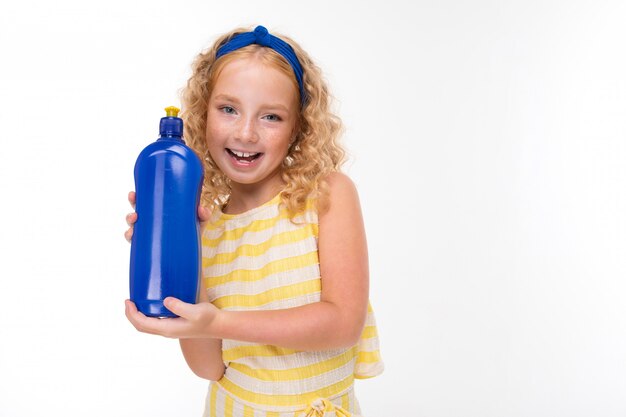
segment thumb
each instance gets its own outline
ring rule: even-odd
[[[187,319],[192,319],[195,315],[195,305],[187,303],[174,297],[167,297],[164,301],[165,307],[173,313],[181,317]]]

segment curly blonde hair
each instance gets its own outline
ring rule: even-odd
[[[281,198],[292,218],[304,209],[308,198],[316,199],[319,211],[327,207],[327,185],[325,178],[332,172],[339,171],[345,159],[345,152],[339,142],[339,137],[343,129],[341,121],[330,109],[332,99],[320,69],[300,46],[288,37],[272,34],[280,37],[292,47],[303,69],[303,82],[307,100],[300,110],[295,137],[282,164],[282,179],[286,184],[281,194]],[[216,53],[220,46],[229,41],[232,37],[249,29],[238,28],[218,38],[212,46],[198,55],[192,66],[193,72],[181,94],[182,109],[181,116],[185,124],[185,141],[195,151],[202,161],[205,172],[201,201],[212,211],[227,202],[231,192],[230,181],[213,161],[208,151],[206,136],[208,103],[212,91],[219,75],[226,64],[236,59],[253,55],[257,55],[266,63],[275,67],[291,78],[298,93],[298,103],[300,101],[298,85],[293,70],[284,57],[272,49],[253,44],[234,51],[216,59]]]

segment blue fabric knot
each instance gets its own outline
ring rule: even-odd
[[[254,33],[256,37],[256,43],[263,46],[270,47],[271,47],[271,37],[267,29],[263,26],[260,25],[255,28]]]

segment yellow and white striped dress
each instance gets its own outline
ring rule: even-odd
[[[320,301],[321,285],[318,251],[318,218],[313,202],[308,202],[306,211],[295,217],[296,224],[292,223],[286,210],[281,206],[279,194],[270,201],[261,206],[241,214],[231,215],[216,211],[212,220],[208,222],[202,238],[203,258],[203,274],[209,298],[218,308],[232,311],[284,309]],[[377,331],[372,310],[370,305],[365,327],[359,343],[351,348],[323,351],[301,351],[274,346],[223,339],[222,354],[226,368],[224,376],[218,382],[211,382],[207,396],[204,417],[255,416],[289,417],[304,416],[355,416],[361,413],[353,389],[354,378],[368,378],[382,373],[383,365],[380,357]]]

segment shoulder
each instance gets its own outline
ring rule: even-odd
[[[352,180],[345,174],[340,172],[332,172],[324,178],[327,189],[327,199],[323,213],[320,217],[320,219],[325,216],[340,212],[353,212],[360,209],[358,194],[356,186]]]
[[[351,179],[345,174],[341,172],[333,172],[329,174],[323,179],[328,185],[330,190],[340,191],[343,190],[352,189],[356,192],[356,187]]]

